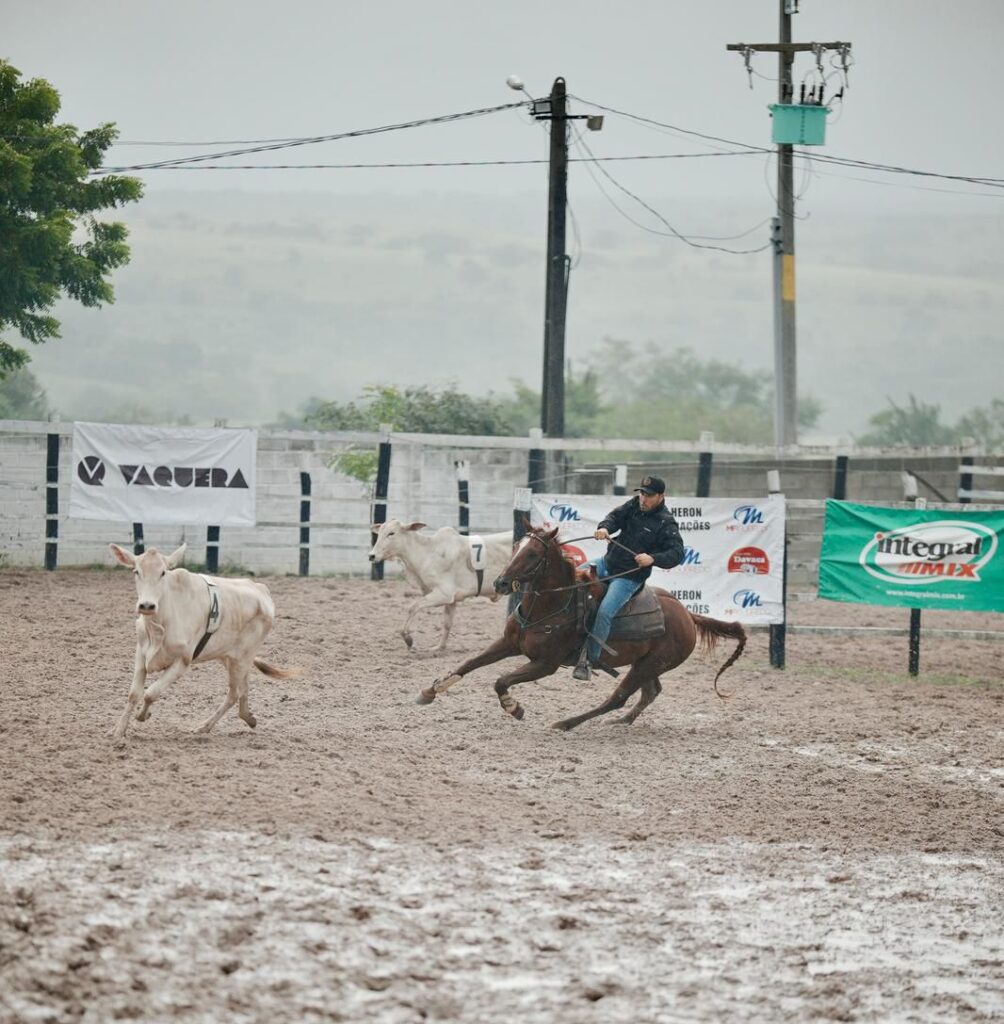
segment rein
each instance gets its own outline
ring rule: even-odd
[[[636,571],[639,567],[600,578],[561,587],[551,588],[545,591],[537,591],[537,593],[553,593],[578,589],[590,586],[595,582],[604,583],[616,578],[628,575]],[[637,553],[618,541],[608,537],[607,541],[633,555]],[[561,543],[574,543],[581,540],[594,539],[592,535],[587,535],[580,538],[572,538]]]

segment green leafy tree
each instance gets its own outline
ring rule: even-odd
[[[128,261],[127,232],[122,223],[98,221],[97,212],[139,199],[143,189],[138,179],[112,175],[90,177],[102,164],[104,154],[118,135],[112,123],[81,133],[72,125],[55,123],[61,104],[58,92],[44,79],[21,82],[21,72],[6,61],[0,61],[0,308],[0,334],[12,329],[34,345],[59,337],[59,321],[47,313],[63,293],[91,308],[113,300],[113,290],[105,275]],[[25,365],[28,353],[0,338],[0,374]]]
[[[718,440],[768,444],[773,438],[773,377],[768,371],[749,371],[719,360],[701,360],[689,347],[680,347],[668,354],[650,344],[640,351],[629,342],[607,338],[590,360],[600,379],[604,395],[609,401],[597,417],[593,428],[598,436],[636,438],[697,440],[703,430],[711,430]],[[812,396],[803,396],[799,404],[799,423],[804,427],[814,426],[823,408]]]
[[[990,450],[1004,451],[1004,400],[994,399],[988,408],[977,408],[960,419],[957,428],[960,441],[963,437],[971,437],[979,444]]]
[[[0,376],[0,419],[46,420],[50,414],[46,393],[34,376],[27,368],[11,371],[4,376]]]
[[[316,404],[308,419],[314,429],[329,430],[378,430],[381,424],[388,424],[396,431],[418,433],[491,435],[512,433],[512,425],[501,402],[494,397],[478,398],[460,392],[452,384],[438,389],[423,385],[400,388],[394,385],[374,385],[365,387],[360,402],[322,402]]]
[[[599,388],[599,376],[592,368],[578,374],[570,367],[565,379],[565,437],[593,437],[594,424],[605,406]],[[531,427],[540,426],[541,414],[541,394],[517,379],[512,379],[513,398],[502,399],[502,405],[513,426],[512,434],[525,436]]]
[[[859,444],[877,446],[903,445],[914,446],[938,446],[956,443],[960,435],[959,430],[940,422],[940,406],[924,404],[911,393],[906,406],[900,406],[888,398],[890,408],[874,414],[869,420],[872,429],[856,439]]]
[[[452,384],[438,389],[422,385],[402,388],[392,385],[367,385],[359,402],[315,402],[306,420],[311,429],[338,431],[373,431],[388,423],[396,431],[415,433],[489,435],[505,435],[513,433],[513,427],[502,402],[491,396],[479,399],[460,392]],[[369,447],[349,446],[333,458],[333,465],[341,471],[369,483],[375,479],[377,452]]]

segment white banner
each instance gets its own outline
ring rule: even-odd
[[[69,517],[145,524],[251,526],[255,524],[255,476],[257,431],[250,429],[171,428],[118,424],[74,423],[72,454],[73,465]]]
[[[692,612],[718,619],[753,624],[783,623],[783,577],[785,502],[781,494],[758,499],[707,498],[676,498],[666,495],[665,504],[678,523],[685,548],[684,561],[671,570],[653,569],[648,583],[668,590]],[[559,538],[568,553],[579,563],[604,555],[607,544],[592,537],[600,520],[629,497],[533,494],[530,518],[534,527],[559,527]]]

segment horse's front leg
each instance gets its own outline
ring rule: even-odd
[[[560,660],[538,660],[531,661],[521,669],[500,677],[495,684],[495,690],[503,710],[519,721],[524,717],[524,710],[517,700],[509,692],[510,686],[552,675],[560,666]]]
[[[420,692],[417,703],[422,704],[431,703],[437,695],[444,692],[468,673],[481,667],[520,653],[516,642],[504,635],[478,655],[466,661],[452,672],[435,680],[433,684]]]

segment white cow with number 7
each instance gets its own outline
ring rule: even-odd
[[[479,595],[494,601],[500,596],[494,590],[493,581],[507,565],[512,553],[512,533],[506,532],[467,537],[452,527],[442,527],[433,534],[418,533],[426,524],[419,522],[405,524],[395,518],[375,525],[371,528],[377,537],[369,556],[371,563],[395,558],[403,565],[407,579],[420,589],[423,596],[410,607],[401,634],[407,646],[412,649],[414,642],[410,627],[415,617],[422,608],[443,607],[442,637],[436,651],[444,650],[452,627],[457,602]]]

